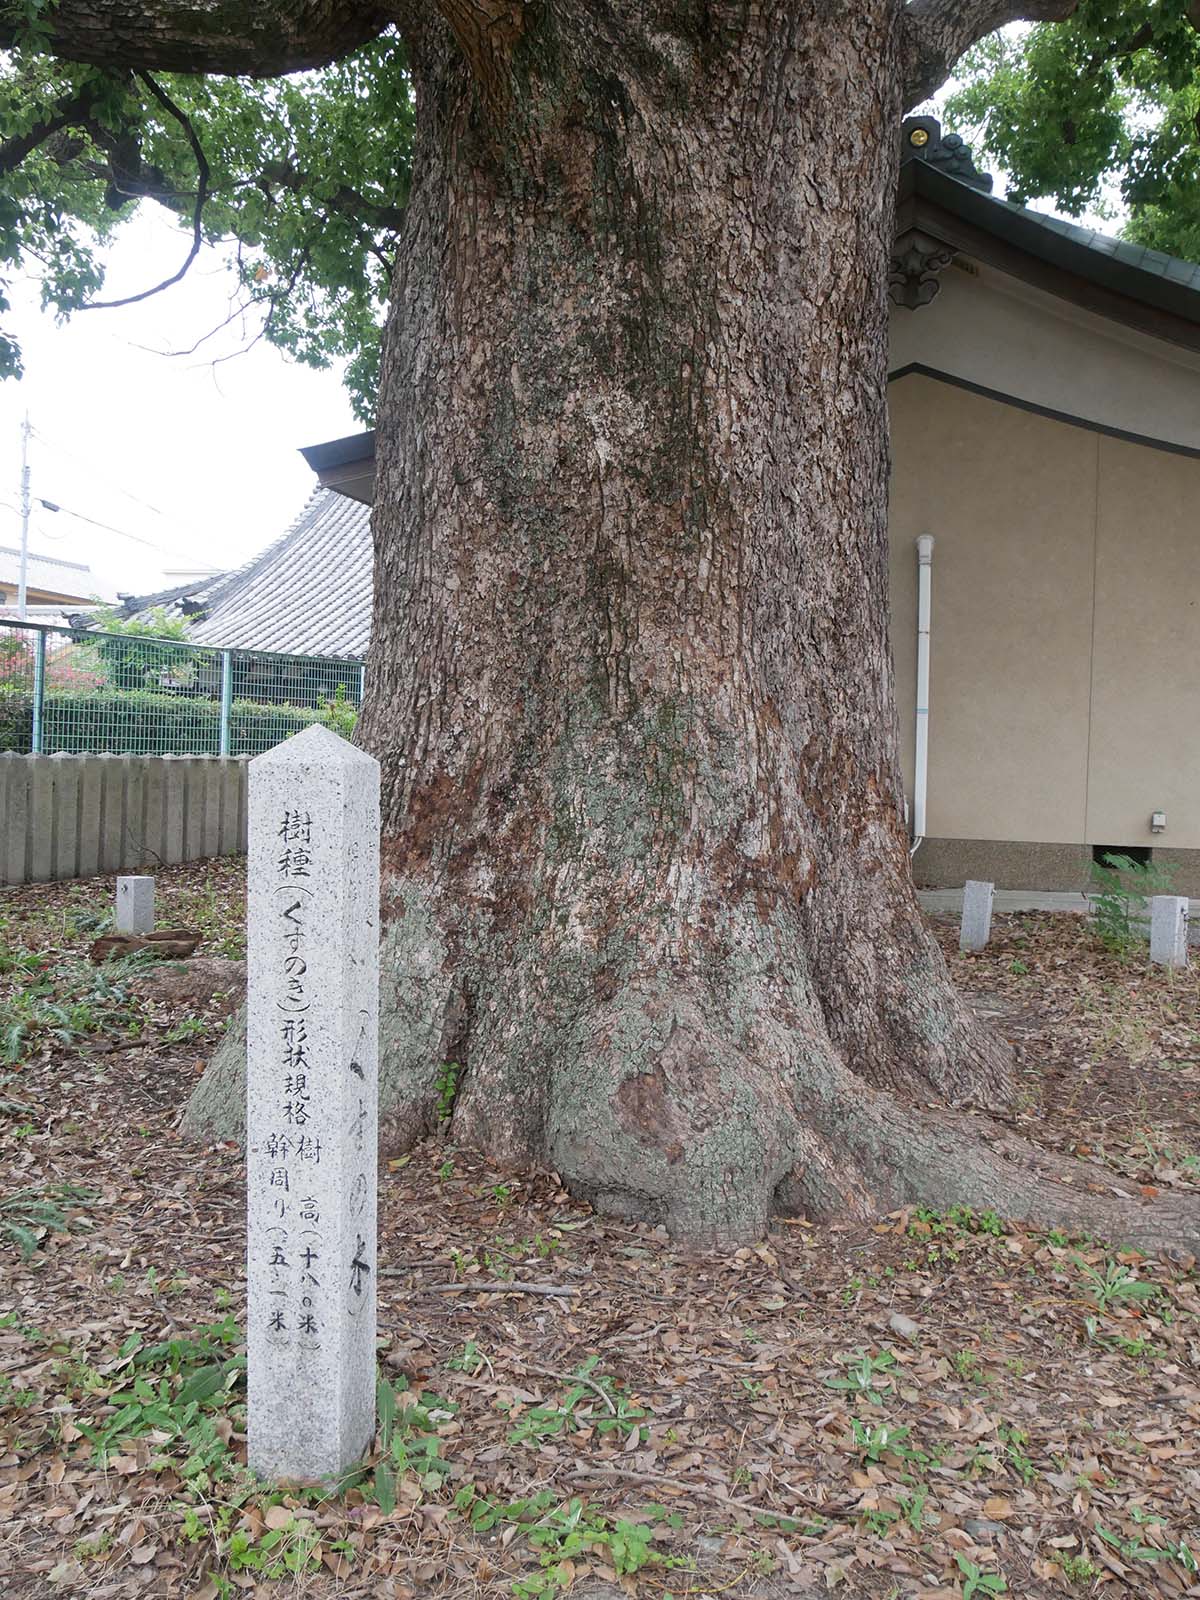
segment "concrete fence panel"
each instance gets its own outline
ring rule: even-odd
[[[247,759],[243,757],[198,757],[92,754],[23,755],[0,752],[0,886],[64,879],[168,865],[220,854],[239,854],[246,850]]]

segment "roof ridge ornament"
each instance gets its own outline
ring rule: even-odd
[[[953,261],[956,251],[942,240],[916,227],[909,227],[894,239],[890,260],[889,295],[894,304],[914,310],[931,302],[938,293],[940,273]],[[969,147],[957,133],[942,133],[941,123],[933,116],[915,115],[904,119],[901,131],[900,164],[920,161],[985,194],[991,194],[994,178],[977,170]]]
[[[977,169],[970,147],[958,133],[943,133],[940,121],[932,116],[916,115],[904,119],[901,132],[901,163],[918,158],[961,181],[985,193],[991,193],[994,181],[992,176]]]

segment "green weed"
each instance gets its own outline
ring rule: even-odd
[[[458,1063],[448,1062],[443,1064],[436,1081],[438,1123],[444,1126],[450,1120],[457,1094],[459,1082],[463,1069]]]
[[[1086,1583],[1099,1576],[1101,1570],[1087,1556],[1058,1553],[1056,1559],[1066,1579],[1072,1583]]]
[[[245,1367],[245,1355],[235,1352],[241,1336],[231,1317],[190,1334],[145,1347],[139,1334],[131,1335],[119,1348],[119,1356],[130,1358],[130,1383],[109,1395],[106,1416],[92,1423],[81,1417],[76,1425],[91,1444],[93,1459],[103,1466],[125,1440],[155,1434],[160,1444],[173,1443],[187,1449],[178,1473],[185,1481],[229,1474],[228,1446],[215,1425],[215,1414],[227,1405],[234,1389],[240,1385]],[[86,1387],[86,1374],[75,1374],[76,1387]]]
[[[928,1459],[923,1453],[912,1449],[908,1444],[910,1429],[905,1425],[866,1424],[855,1416],[851,1420],[854,1442],[864,1460],[879,1463],[888,1453],[902,1460],[923,1462]]]
[[[478,1373],[488,1363],[473,1340],[468,1340],[464,1346],[462,1352],[448,1359],[446,1365],[450,1370],[464,1372],[472,1376]]]
[[[1194,1576],[1200,1573],[1200,1559],[1185,1540],[1174,1541],[1169,1539],[1162,1547],[1145,1544],[1138,1539],[1125,1540],[1099,1523],[1096,1530],[1100,1537],[1126,1559],[1151,1562],[1167,1559],[1177,1562],[1185,1571]],[[1134,1516],[1134,1521],[1162,1523],[1160,1517]]]
[[[1143,864],[1118,851],[1105,854],[1101,863],[1094,863],[1091,870],[1092,888],[1092,919],[1098,937],[1104,948],[1123,956],[1141,941],[1140,925],[1149,917],[1149,897],[1170,892],[1172,872],[1170,868],[1154,863]]]
[[[930,1491],[923,1486],[912,1490],[911,1494],[897,1497],[906,1521],[918,1535],[922,1532],[924,1521],[924,1509]]]
[[[642,1421],[647,1415],[646,1411],[632,1402],[612,1377],[603,1375],[593,1376],[599,1358],[593,1355],[576,1370],[576,1378],[591,1380],[572,1385],[557,1402],[534,1406],[522,1416],[509,1435],[509,1443],[539,1442],[574,1431],[580,1422],[579,1408],[587,1402],[587,1420],[600,1434],[617,1433],[626,1438],[636,1431],[643,1443],[648,1432]]]
[[[403,1379],[394,1386],[381,1378],[377,1384],[377,1423],[382,1456],[375,1469],[370,1492],[383,1513],[388,1516],[396,1507],[398,1481],[408,1474],[414,1475],[423,1490],[432,1492],[440,1489],[451,1471],[450,1463],[441,1455],[441,1441],[437,1431],[439,1424],[452,1419],[458,1408],[454,1404],[429,1393],[407,1398],[407,1382]]]
[[[1008,1461],[1027,1486],[1031,1486],[1037,1476],[1036,1468],[1025,1450],[1029,1438],[1025,1430],[1002,1424],[998,1430],[998,1436],[1003,1446]]]
[[[0,1239],[5,1239],[17,1247],[22,1261],[29,1261],[42,1238],[48,1233],[67,1233],[73,1219],[65,1208],[85,1205],[97,1199],[96,1191],[66,1182],[19,1190],[0,1200]]]
[[[75,955],[52,965],[41,964],[34,981],[24,983],[18,991],[0,997],[0,1063],[17,1066],[34,1050],[47,1042],[68,1047],[94,1034],[128,1035],[138,1021],[138,1002],[129,987],[129,978],[145,966],[145,957],[132,956],[97,967]]]
[[[992,1595],[1006,1592],[1007,1586],[1003,1577],[998,1574],[984,1572],[982,1568],[959,1551],[954,1558],[963,1576],[962,1600],[970,1600],[978,1593]]]
[[[872,1404],[883,1406],[886,1396],[883,1391],[890,1387],[891,1381],[887,1374],[895,1364],[895,1356],[889,1351],[883,1351],[875,1356],[859,1350],[857,1363],[853,1357],[842,1358],[844,1364],[850,1365],[847,1377],[826,1379],[826,1387],[862,1395]]]
[[[1099,1272],[1077,1255],[1074,1260],[1085,1280],[1086,1292],[1100,1311],[1107,1311],[1110,1306],[1147,1302],[1158,1294],[1157,1286],[1138,1279],[1128,1266],[1112,1260],[1105,1261],[1103,1272]]]
[[[175,1043],[182,1042],[202,1035],[207,1032],[209,1024],[203,1017],[188,1016],[181,1019],[170,1028],[164,1036],[166,1042]]]

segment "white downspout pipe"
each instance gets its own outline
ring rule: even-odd
[[[910,856],[915,855],[925,837],[928,764],[930,657],[931,606],[931,577],[934,537],[922,534],[916,541],[918,558],[918,613],[914,785],[914,814],[913,837]]]

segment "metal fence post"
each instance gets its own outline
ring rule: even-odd
[[[365,663],[359,667],[359,706],[361,707],[365,694]]]
[[[31,754],[42,754],[43,742],[43,720],[45,681],[46,633],[38,628],[35,637],[32,709]]]
[[[221,669],[221,689],[219,735],[219,754],[223,757],[230,755],[230,736],[232,693],[232,651],[225,648],[222,652]]]

